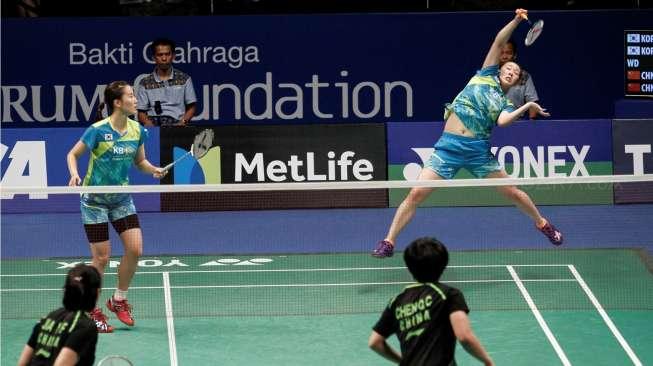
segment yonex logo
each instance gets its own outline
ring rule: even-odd
[[[255,258],[244,260],[239,259],[235,258],[224,258],[204,263],[198,266],[217,266],[232,265],[243,266],[262,265],[266,263],[272,262],[274,260],[267,258]]]
[[[137,264],[139,268],[151,268],[162,267],[166,268],[183,267],[181,268],[190,267],[233,266],[259,266],[273,262],[273,259],[269,258],[247,258],[243,259],[239,258],[221,258],[204,262],[199,264],[191,264],[187,263],[182,259],[173,258],[165,260],[157,259],[140,259]],[[59,261],[55,263],[59,265],[56,269],[70,269],[81,263],[92,264],[88,261],[84,262],[75,261],[71,262]],[[118,268],[120,262],[117,260],[109,260],[109,268]]]
[[[513,161],[512,172],[508,172],[511,177],[519,177],[523,169],[523,176],[529,178],[534,174],[535,177],[576,176],[588,176],[590,175],[584,163],[590,150],[590,145],[581,145],[580,149],[573,145],[567,146],[537,146],[534,152],[529,146],[522,147],[521,151],[513,146],[491,147],[491,151],[496,157],[501,166],[505,166],[505,161]],[[420,158],[422,164],[414,163],[410,163],[404,166],[403,175],[406,180],[417,180],[423,165],[428,163],[434,148],[411,148]],[[562,167],[566,165],[568,161],[559,157],[564,154],[569,154],[574,162],[569,173],[562,173]]]

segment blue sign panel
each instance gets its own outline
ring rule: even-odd
[[[185,18],[163,17],[70,19],[6,19],[2,21],[3,75],[0,116],[3,125],[53,127],[66,124],[85,125],[94,121],[94,108],[101,96],[104,85],[114,80],[135,81],[153,71],[150,42],[157,37],[170,37],[177,43],[175,66],[192,77],[199,102],[195,123],[246,124],[379,122],[394,121],[431,121],[441,119],[443,104],[450,102],[480,66],[496,32],[512,18],[511,12],[481,13],[389,14],[208,17]],[[653,17],[653,10],[594,12],[533,12],[532,16],[551,24],[532,47],[520,47],[518,60],[533,78],[542,104],[557,118],[608,118],[613,116],[614,101],[621,96],[623,57],[620,47],[624,29],[646,28]],[[528,26],[524,23],[513,33],[518,45],[522,45]],[[175,27],[173,32],[169,24],[189,24],[193,27]]]
[[[511,150],[529,151],[537,155],[538,149],[545,147],[555,147],[555,157],[570,162],[574,161],[574,155],[578,156],[585,145],[587,151],[582,153],[584,162],[612,162],[612,121],[605,119],[596,120],[576,120],[570,121],[556,120],[520,121],[506,127],[494,129],[491,141],[494,148],[511,147]],[[387,127],[389,164],[403,164],[415,161],[417,157],[413,151],[414,148],[431,148],[439,138],[444,128],[444,122],[422,122],[420,123],[388,123]],[[505,162],[512,163],[517,155],[510,153],[505,153]]]
[[[2,186],[42,187],[49,186],[67,186],[70,178],[66,160],[67,153],[80,138],[84,132],[85,128],[59,128],[27,129],[14,128],[2,130],[1,147]],[[11,196],[2,194],[2,213],[35,212],[72,212],[79,211],[79,195],[42,194],[20,195]],[[148,129],[150,137],[145,146],[146,153],[149,161],[156,165],[159,163],[159,128]],[[141,211],[159,211],[159,194],[140,194],[134,196],[137,209]],[[158,184],[158,180],[135,169],[130,172],[130,184]],[[86,173],[88,162],[88,152],[78,162],[78,169],[81,177]]]
[[[612,132],[611,120],[556,120],[520,121],[504,128],[496,128],[491,139],[491,151],[510,176],[523,178],[604,175],[610,175],[612,171]],[[388,175],[390,180],[415,180],[433,152],[433,146],[440,136],[445,124],[441,122],[419,123],[396,122],[387,124],[388,148]],[[557,187],[526,187],[525,189],[538,204],[603,204],[612,203],[612,184],[599,187],[591,187],[584,185],[571,185],[567,188],[562,185]],[[500,198],[493,189],[463,188],[449,191],[443,190],[429,197],[422,205],[426,206],[464,206],[505,205],[510,203]],[[390,206],[397,206],[406,195],[403,190],[391,190],[389,198]],[[462,169],[455,178],[470,178],[472,174]]]

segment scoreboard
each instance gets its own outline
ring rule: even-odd
[[[653,98],[653,30],[627,30],[624,35],[625,73],[625,96],[636,96],[649,97]]]

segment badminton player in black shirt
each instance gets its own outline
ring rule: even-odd
[[[461,290],[440,283],[439,279],[448,263],[448,253],[446,247],[434,238],[419,238],[412,242],[404,252],[404,261],[417,283],[408,286],[388,304],[381,317],[374,327],[369,339],[369,347],[382,356],[401,365],[438,365],[447,366],[456,365],[454,355],[457,339],[467,352],[488,366],[495,365],[490,357],[472,331],[467,314],[469,311]],[[392,348],[385,340],[395,333],[400,341],[401,354]]]
[[[91,266],[80,264],[71,269],[68,273],[64,288],[63,307],[51,312],[34,326],[32,333],[19,358],[18,366],[66,366],[70,365],[93,366],[98,335],[95,323],[89,316],[88,312],[94,309],[101,289],[101,277],[97,269]]]

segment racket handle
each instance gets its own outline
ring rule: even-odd
[[[178,162],[186,157],[192,153],[192,151],[189,151],[174,161],[165,166],[162,170],[165,172],[167,172]]]
[[[170,163],[164,167],[163,167],[162,171],[164,172],[168,172],[174,165],[175,162],[171,162],[173,163]]]

